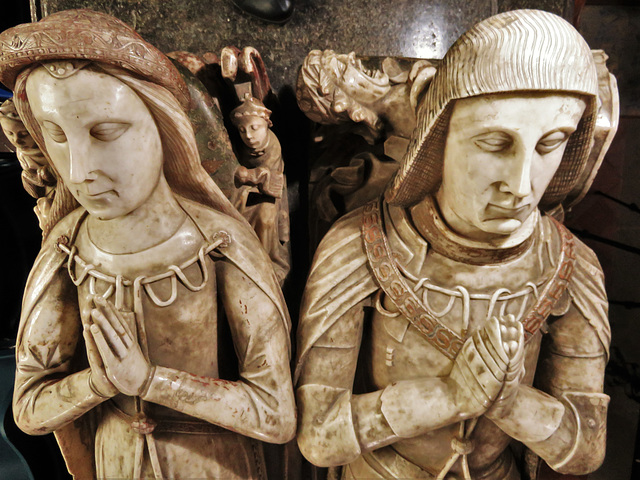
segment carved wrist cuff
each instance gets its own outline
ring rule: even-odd
[[[608,406],[610,398],[607,394],[597,393],[567,392],[561,397],[575,422],[574,442],[569,451],[560,459],[552,459],[546,460],[550,467],[561,473],[569,473],[579,475],[590,473],[598,468],[604,459],[606,444],[606,419]]]
[[[142,398],[146,396],[153,380],[155,375],[156,368],[153,364],[149,370],[149,373],[147,378],[144,384],[141,386],[139,396]]]
[[[361,454],[361,448],[355,431],[351,405],[351,393],[348,389],[309,384],[299,387],[297,391],[297,397],[300,419],[298,434],[298,443],[304,456],[312,463],[318,466],[334,466],[346,464],[355,460]]]
[[[97,396],[104,399],[108,399],[112,397],[110,395],[106,395],[100,392],[93,382],[92,373],[91,369],[90,371],[89,369],[88,380],[88,384],[91,391]]]

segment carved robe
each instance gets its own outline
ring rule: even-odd
[[[17,369],[13,410],[18,424],[33,435],[54,431],[70,470],[78,478],[209,478],[266,479],[260,440],[283,443],[291,438],[295,424],[295,413],[289,378],[289,317],[270,264],[253,233],[232,218],[179,197],[187,219],[173,237],[139,254],[112,255],[102,251],[92,243],[80,208],[59,222],[44,244],[28,281],[17,345]],[[120,394],[106,401],[92,388],[82,332],[91,308],[91,295],[102,295],[118,307],[136,333],[140,343],[156,372],[143,399]],[[232,377],[238,381],[220,380],[220,372],[225,371]]]

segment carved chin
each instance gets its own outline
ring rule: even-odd
[[[482,221],[482,229],[487,233],[492,233],[504,235],[509,235],[513,233],[519,229],[524,222],[516,218],[495,218]]]
[[[530,205],[527,204],[517,208],[507,208],[495,205],[489,204],[485,210],[484,215],[484,220],[508,220],[512,219],[517,220],[521,223],[525,221],[531,213]]]

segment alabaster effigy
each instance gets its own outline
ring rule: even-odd
[[[587,43],[567,21],[549,13],[529,9],[502,13],[476,25],[454,44],[441,62],[421,65],[424,76],[413,90],[416,71],[387,85],[391,76],[372,73],[351,57],[334,69],[342,73],[333,83],[321,75],[316,93],[303,77],[297,99],[312,119],[330,123],[356,122],[370,132],[392,128],[391,135],[403,134],[393,121],[376,125],[375,100],[402,88],[408,105],[415,103],[415,128],[383,197],[356,208],[335,223],[317,249],[303,299],[298,335],[297,383],[298,443],[304,456],[316,466],[342,467],[341,479],[477,479],[496,480],[543,479],[545,469],[576,476],[595,471],[604,459],[608,397],[603,391],[604,370],[609,355],[610,333],[602,271],[593,252],[561,225],[563,207],[577,200],[589,186],[616,127],[614,114],[605,143],[593,142],[600,105],[616,105],[615,83],[606,72],[600,79],[612,95],[599,98],[599,72]],[[343,92],[362,87],[363,95],[329,95],[334,84]],[[372,77],[380,88],[370,88]]]
[[[289,367],[289,318],[274,270],[256,235],[202,167],[192,126],[186,114],[192,101],[186,84],[170,60],[116,18],[85,10],[71,10],[52,15],[37,23],[17,26],[0,34],[0,81],[14,91],[14,106],[32,139],[42,155],[27,165],[27,180],[50,200],[42,247],[27,284],[16,348],[17,365],[13,409],[17,426],[31,434],[55,433],[70,472],[77,478],[266,478],[262,442],[287,443],[294,435],[296,419]],[[47,191],[50,172],[55,180],[55,191]]]

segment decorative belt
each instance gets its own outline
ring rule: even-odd
[[[192,420],[180,420],[165,418],[158,420],[152,419],[143,413],[139,413],[132,415],[126,413],[116,405],[114,401],[111,400],[105,403],[113,413],[123,420],[128,423],[133,431],[142,435],[153,433],[173,433],[212,435],[229,434],[231,431],[220,426],[196,419]]]
[[[131,415],[124,412],[111,399],[105,403],[109,410],[126,422],[137,435],[135,450],[133,479],[141,479],[144,447],[146,443],[150,461],[156,480],[160,480],[164,478],[157,451],[155,439],[153,433],[169,432],[174,433],[197,434],[218,434],[230,433],[230,431],[218,426],[202,421],[184,421],[169,419],[164,419],[157,422],[150,418],[142,411],[140,398],[136,397],[136,401],[138,413]]]

